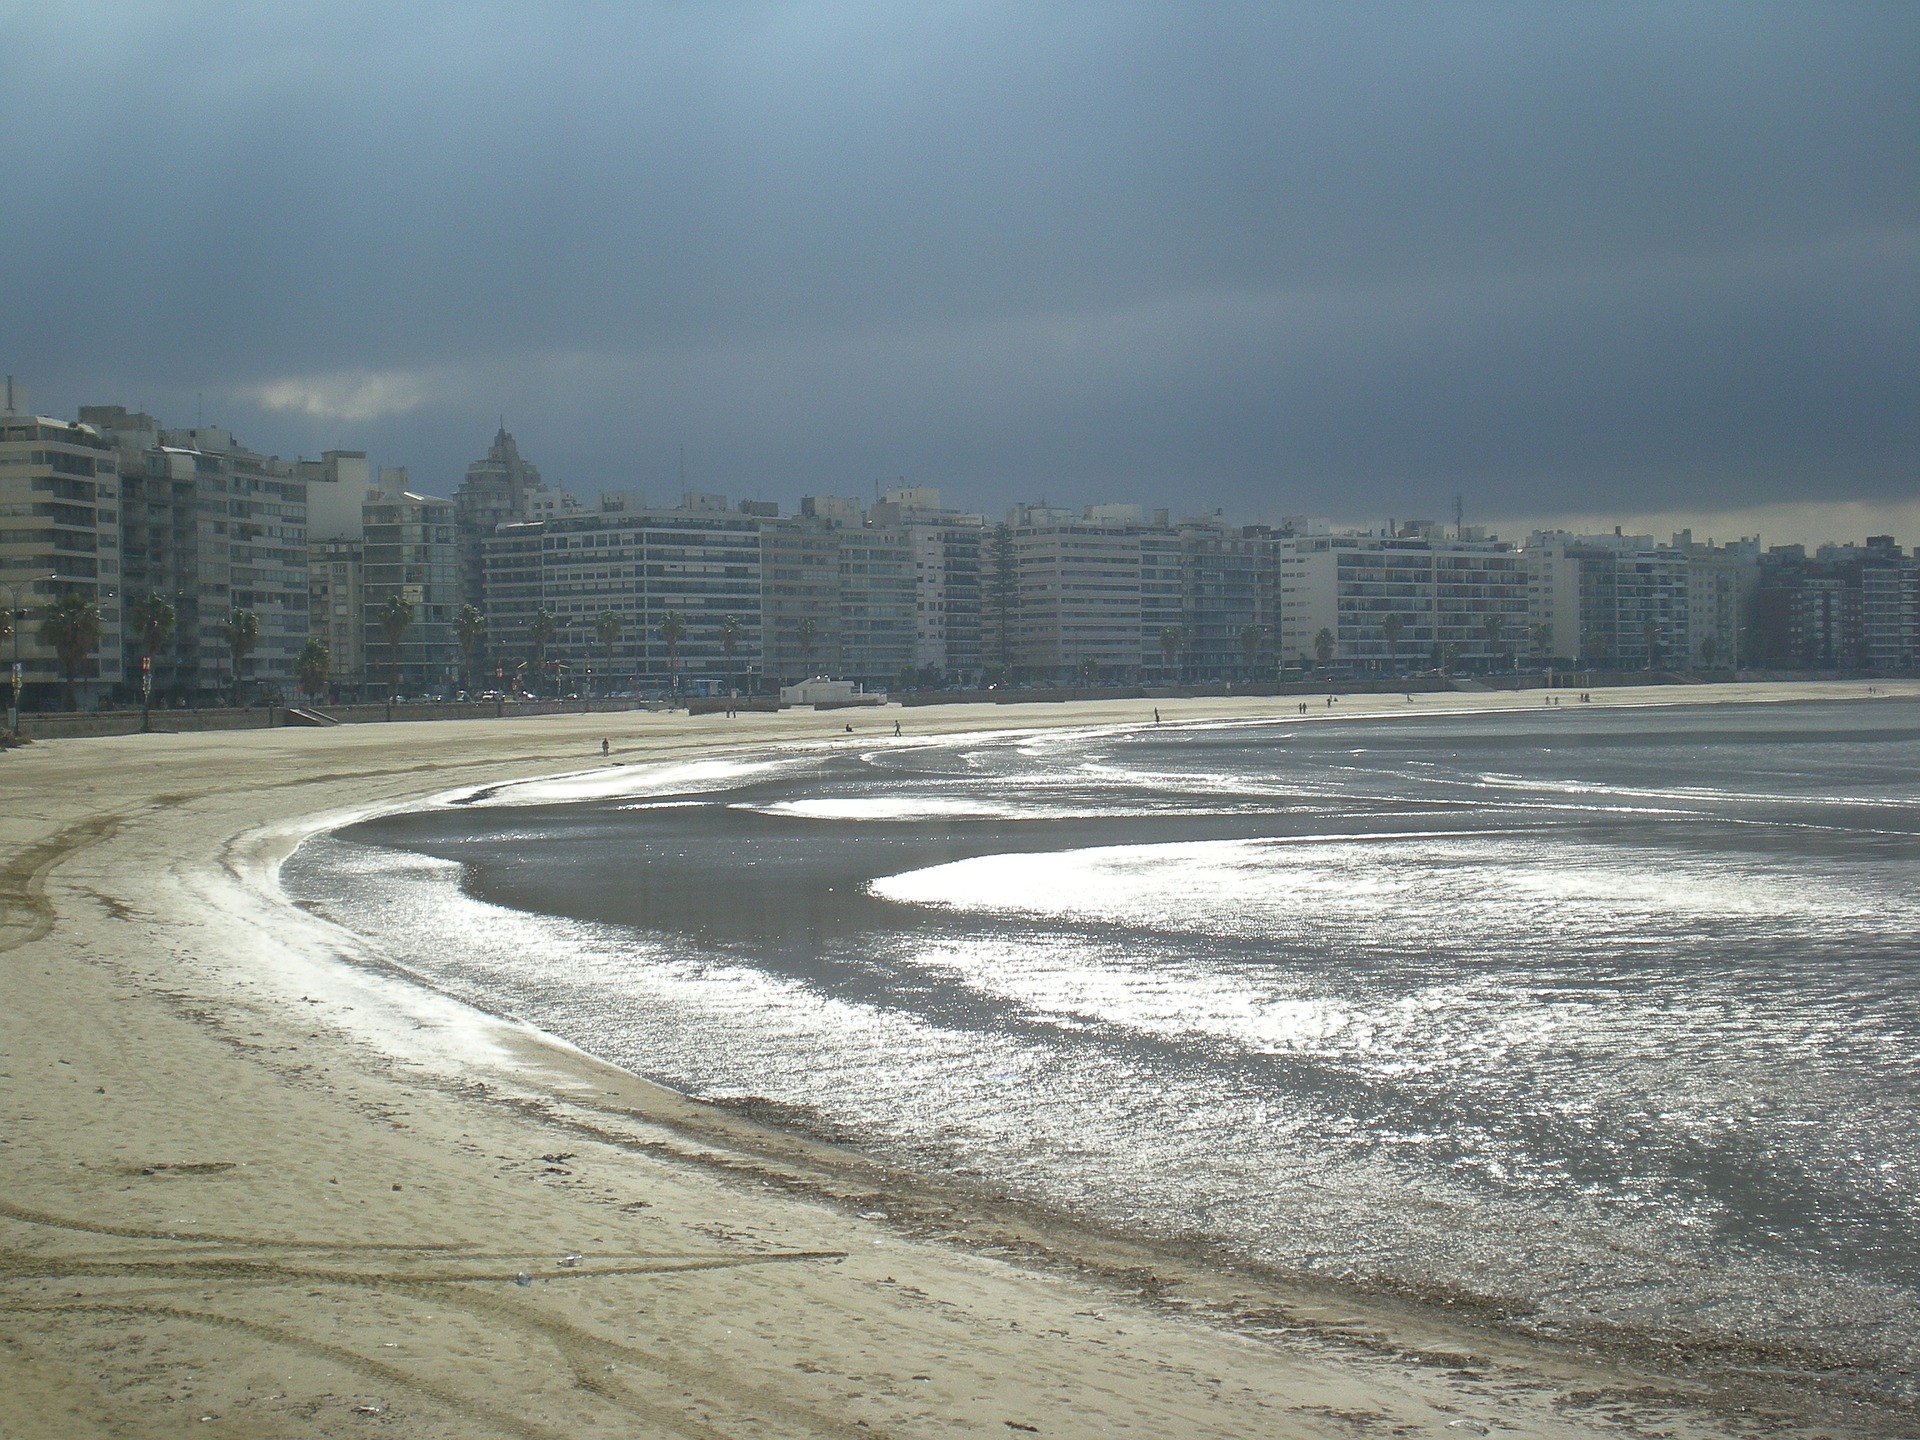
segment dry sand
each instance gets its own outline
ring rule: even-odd
[[[623,714],[45,742],[0,758],[0,1434],[11,1436],[1112,1436],[1161,1437],[1842,1433],[1886,1428],[1865,1414],[1791,1417],[1773,1396],[1676,1375],[1658,1356],[1641,1365],[1546,1349],[1431,1308],[1315,1292],[899,1171],[657,1088],[516,1025],[478,1014],[394,976],[358,941],[282,900],[273,867],[317,825],[456,787],[596,766],[603,735],[622,763],[776,743],[866,743],[902,719],[909,734],[1150,720],[1150,702],[711,717]],[[1598,692],[1598,705],[1865,696],[1865,687],[1804,685]],[[1316,717],[1541,704],[1530,694],[1350,697]],[[1292,700],[1162,701],[1164,719],[1291,714]]]

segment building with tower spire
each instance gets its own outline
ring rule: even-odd
[[[484,543],[502,523],[524,521],[531,518],[535,500],[549,498],[549,490],[536,467],[522,457],[513,436],[504,428],[504,418],[485,458],[470,465],[453,501],[459,558],[459,602],[484,609]]]

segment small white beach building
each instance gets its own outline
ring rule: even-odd
[[[856,682],[818,677],[814,677],[793,685],[781,687],[779,700],[782,705],[804,705],[833,707],[859,705],[884,705],[888,699],[884,692],[863,692]]]

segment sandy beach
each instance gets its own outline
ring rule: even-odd
[[[282,898],[275,866],[314,831],[451,790],[601,766],[683,759],[778,745],[864,744],[888,735],[1152,722],[1153,703],[1137,701],[703,716],[630,713],[48,741],[0,756],[0,1114],[0,1435],[991,1436],[1717,1435],[1898,1433],[1899,1420],[1699,1376],[1680,1359],[1547,1348],[1430,1303],[1369,1301],[1236,1268],[1213,1256],[1105,1233],[939,1177],[914,1176],[739,1112],[690,1100],[410,982],[358,939]],[[1867,685],[1837,683],[1599,690],[1595,707],[1850,698],[1873,702]],[[1534,692],[1315,699],[1313,719],[1543,704]],[[1159,701],[1163,722],[1294,714],[1296,699]],[[1878,694],[1920,694],[1920,684],[1879,683]]]

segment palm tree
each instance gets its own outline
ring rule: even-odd
[[[469,691],[475,688],[475,679],[473,662],[478,643],[485,630],[486,622],[482,612],[469,603],[460,607],[455,616],[455,628]]]
[[[1381,621],[1383,636],[1389,649],[1391,659],[1397,670],[1397,646],[1405,624],[1404,618],[1397,613],[1388,613]]]
[[[1316,634],[1313,641],[1314,652],[1319,664],[1323,667],[1327,666],[1333,657],[1336,649],[1336,639],[1331,629],[1323,627]]]
[[[1079,673],[1083,683],[1089,687],[1093,686],[1098,678],[1100,666],[1098,658],[1091,654],[1086,654],[1081,657],[1078,667]]]
[[[667,647],[670,673],[670,688],[677,693],[679,663],[678,648],[686,630],[686,622],[680,612],[669,610],[659,626],[660,637]]]
[[[558,632],[558,623],[555,617],[543,607],[539,607],[528,625],[528,636],[533,649],[532,683],[537,697],[540,686],[546,648]]]
[[[1549,657],[1554,643],[1554,627],[1549,623],[1543,622],[1534,626],[1531,632],[1532,645],[1537,657],[1543,659]]]
[[[154,659],[160,647],[172,633],[176,619],[174,608],[166,598],[156,593],[151,593],[131,605],[129,614],[138,638],[145,667],[142,686],[142,732],[150,730],[150,706]]]
[[[396,592],[389,595],[376,612],[376,623],[391,653],[392,680],[390,686],[390,695],[399,693],[401,678],[401,648],[404,637],[414,622],[415,616],[414,606],[401,594]]]
[[[819,633],[818,621],[811,617],[805,617],[798,623],[796,634],[803,661],[803,672],[801,677],[803,680],[812,678],[811,656]]]
[[[1167,626],[1161,629],[1158,639],[1165,666],[1169,670],[1174,670],[1180,652],[1184,643],[1184,635],[1179,627]]]
[[[1238,637],[1246,668],[1250,673],[1254,669],[1264,635],[1263,631],[1259,625],[1250,623],[1241,628]]]
[[[1607,648],[1607,636],[1602,631],[1590,631],[1582,636],[1581,643],[1582,658],[1589,667],[1596,667],[1598,663],[1605,655]]]
[[[734,659],[745,634],[744,627],[736,615],[728,614],[723,617],[720,630],[721,643],[728,662],[728,682],[730,690],[738,688],[734,675]]]
[[[331,652],[325,641],[318,637],[309,637],[296,660],[296,677],[301,691],[310,699],[316,697],[326,685],[331,669]]]
[[[1489,669],[1496,668],[1500,655],[1501,638],[1506,623],[1504,617],[1495,613],[1489,613],[1483,618],[1482,629],[1487,641],[1492,658],[1489,665]]]
[[[232,660],[233,705],[237,708],[242,704],[242,679],[241,668],[245,658],[256,646],[260,631],[258,615],[251,610],[235,606],[220,627],[221,633],[229,648]]]
[[[619,611],[609,608],[598,613],[595,622],[595,635],[606,656],[605,676],[612,677],[614,666],[614,648],[620,639],[624,628],[624,620]]]
[[[1643,638],[1648,656],[1647,667],[1648,671],[1655,669],[1661,647],[1661,631],[1657,621],[1650,619],[1645,621],[1642,628]]]
[[[1700,641],[1699,649],[1702,665],[1709,669],[1713,668],[1718,655],[1719,648],[1717,640],[1713,635],[1707,635]]]
[[[53,649],[65,678],[65,697],[68,710],[78,708],[75,688],[80,670],[101,639],[102,623],[98,606],[75,591],[61,597],[49,610],[41,625],[40,638]]]
[[[1438,660],[1441,672],[1450,674],[1457,665],[1460,658],[1460,645],[1455,642],[1445,642],[1439,648]]]

